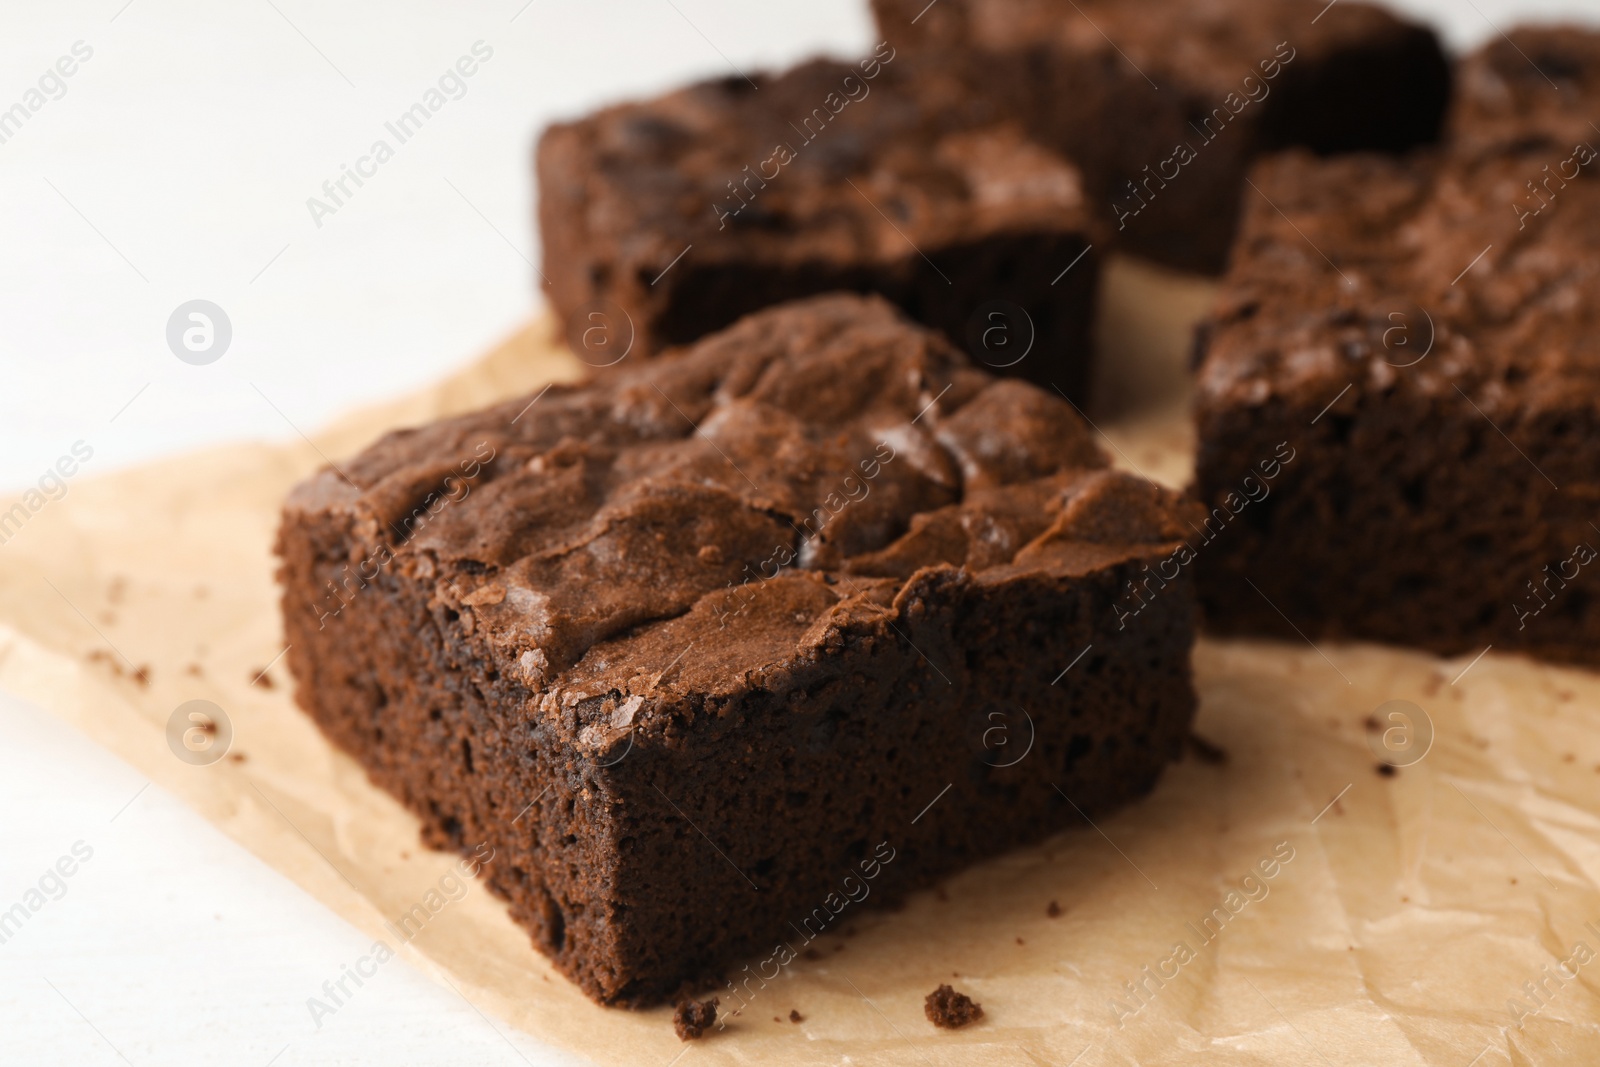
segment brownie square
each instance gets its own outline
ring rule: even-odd
[[[277,548],[296,697],[324,731],[420,817],[434,846],[493,852],[481,873],[544,952],[597,1002],[646,1006],[754,958],[779,969],[870,900],[890,901],[980,857],[1055,833],[1147,792],[1185,737],[1195,706],[1189,663],[1194,611],[1188,568],[1173,562],[1188,524],[1179,494],[1110,469],[1082,421],[1055,395],[975,369],[939,335],[908,323],[882,299],[835,295],[768,309],[669,358],[384,438],[350,462],[310,477],[287,500]],[[753,995],[749,970],[731,996]]]
[[[1501,92],[1492,92],[1497,114],[1482,119],[1471,97],[1457,118],[1458,137],[1448,148],[1406,160],[1366,156],[1321,161],[1301,152],[1265,162],[1254,175],[1264,195],[1249,206],[1218,310],[1203,336],[1198,398],[1197,494],[1212,511],[1197,566],[1208,625],[1225,632],[1330,635],[1414,645],[1444,654],[1523,650],[1551,660],[1600,664],[1600,581],[1591,565],[1600,539],[1600,293],[1600,155],[1571,121],[1594,101],[1574,92],[1563,101],[1547,84],[1512,138]],[[1568,31],[1566,43],[1544,38],[1593,87],[1600,65],[1596,35]],[[1505,57],[1499,45],[1467,62],[1469,88]]]
[[[546,131],[538,147],[539,217],[549,295],[575,353],[594,365],[610,364],[626,351],[637,359],[702,336],[764,306],[829,291],[877,293],[946,336],[992,370],[1056,386],[1078,400],[1086,393],[1101,230],[1085,209],[1080,174],[1071,163],[1027,140],[969,86],[943,74],[908,84],[890,47],[855,65],[819,60],[778,76],[707,81],[647,102],[622,105]]]
[[[1249,162],[1262,151],[1302,145],[1323,154],[1356,150],[1398,151],[1435,139],[1450,93],[1450,69],[1433,31],[1368,4],[1309,0],[990,0],[872,0],[881,33],[918,71],[957,70],[1024,120],[1031,134],[1083,166],[1090,203],[1124,249],[1182,269],[1216,273],[1225,265]]]

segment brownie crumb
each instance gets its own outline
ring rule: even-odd
[[[230,753],[227,757],[230,761],[237,763],[244,763],[247,759],[246,753],[241,752]]]
[[[1018,946],[1026,945],[1024,939],[1020,937],[1016,937],[1015,941]]]
[[[251,685],[267,690],[273,690],[275,685],[271,678],[267,673],[267,668],[263,668],[253,673]]]
[[[1187,738],[1188,747],[1203,764],[1214,766],[1224,765],[1229,761],[1229,756],[1226,750],[1195,733],[1190,733]]]
[[[185,673],[190,676],[198,678],[203,677],[203,667],[198,663],[191,662],[185,668]]]
[[[947,984],[942,984],[925,998],[925,1015],[937,1027],[949,1029],[962,1028],[982,1018],[984,1013],[981,1006],[966,995],[956,991]]]
[[[1393,777],[1398,773],[1396,768],[1392,765],[1385,763],[1381,763],[1376,766],[1376,772],[1383,777]]]
[[[142,687],[147,687],[150,683],[151,670],[149,664],[141,664],[132,673],[132,678],[135,683]]]
[[[1367,732],[1372,733],[1380,732],[1382,727],[1378,719],[1373,715],[1368,715],[1364,720],[1363,724]]]
[[[698,1002],[687,1000],[678,1004],[673,1014],[673,1026],[678,1037],[683,1041],[700,1038],[709,1027],[715,1022],[719,1000],[715,998],[710,1000]]]
[[[789,1016],[789,1020],[791,1023],[798,1024],[802,1022],[804,1018],[797,1010],[791,1009]]]
[[[1057,918],[1062,914],[1062,910],[1057,901],[1051,900],[1046,909],[1047,916],[1051,918]]]

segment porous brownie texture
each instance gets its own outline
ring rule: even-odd
[[[1462,135],[1447,148],[1404,160],[1364,156],[1321,161],[1301,152],[1265,162],[1254,174],[1266,197],[1248,210],[1218,310],[1201,337],[1197,495],[1210,509],[1198,580],[1208,625],[1225,632],[1365,638],[1454,654],[1522,650],[1556,661],[1600,663],[1600,569],[1592,566],[1600,538],[1600,262],[1593,253],[1600,236],[1600,135],[1581,136],[1547,84],[1514,137],[1507,134],[1505,77],[1485,70],[1508,62],[1499,44],[1467,61],[1464,82],[1474,97],[1455,118]],[[1600,67],[1595,34],[1513,36],[1569,80],[1593,86]]]
[[[1085,209],[1080,173],[1072,164],[1026,139],[968,84],[938,73],[909,84],[890,46],[857,64],[816,60],[784,74],[714,80],[548,129],[537,151],[539,218],[550,297],[570,346],[591,365],[608,365],[626,351],[635,361],[725,326],[741,316],[782,301],[833,291],[880,294],[1001,374],[1021,376],[1082,399],[1089,376],[1090,332],[1103,232]]]
[[[1117,609],[1127,587],[1170,556],[1192,517],[1178,494],[1111,469],[1074,411],[1051,393],[977,370],[936,334],[909,324],[882,299],[835,295],[769,309],[664,360],[389,436],[295,488],[286,504],[278,546],[295,695],[328,736],[421,817],[428,842],[450,849],[494,848],[481,873],[558,967],[599,1002],[644,1006],[748,964],[723,1004],[734,1011],[817,937],[867,906],[894,899],[976,859],[1067,829],[1146,792],[1181,746],[1192,717],[1193,587],[1179,574],[1136,619]]]
[[[1370,4],[1313,0],[1025,0],[873,0],[881,35],[905,52],[908,69],[957,71],[1025,123],[1032,135],[1082,165],[1091,206],[1109,224],[1119,247],[1179,268],[1215,273],[1225,266],[1249,162],[1262,151],[1302,145],[1322,154],[1357,150],[1398,151],[1435,139],[1450,93],[1450,67],[1433,32]]]

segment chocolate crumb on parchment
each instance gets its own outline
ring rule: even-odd
[[[709,1000],[697,1002],[689,1000],[679,1003],[674,1011],[673,1020],[674,1029],[680,1040],[685,1041],[700,1038],[709,1027],[715,1022],[719,1000],[714,998]]]
[[[925,1015],[935,1026],[948,1029],[962,1028],[982,1018],[984,1013],[980,1005],[964,994],[957,992],[947,984],[942,984],[925,998]]]
[[[802,1022],[804,1018],[797,1010],[791,1009],[789,1016],[789,1022],[797,1024]]]
[[[1047,916],[1051,918],[1058,918],[1062,913],[1062,909],[1057,901],[1052,900],[1048,904],[1046,911]]]

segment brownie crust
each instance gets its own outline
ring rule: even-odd
[[[725,981],[724,1010],[734,1010],[851,909],[892,900],[978,858],[1057,832],[1145,793],[1182,746],[1192,715],[1193,586],[1181,574],[1133,621],[1117,611],[1126,589],[1173,552],[1190,517],[1178,495],[1110,469],[1079,418],[1053,394],[977,371],[936,334],[911,326],[883,301],[834,295],[762,312],[668,360],[425,427],[391,434],[353,460],[305,481],[287,501],[278,547],[295,695],[324,731],[422,819],[426,840],[443,849],[492,845],[498,858],[480,873],[559,968],[602,1004],[649,1005],[673,998],[686,984]]]

